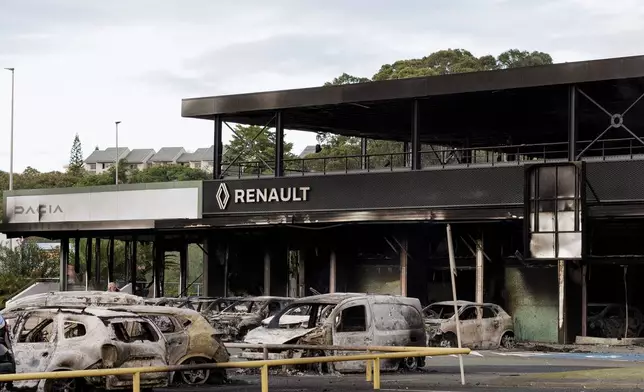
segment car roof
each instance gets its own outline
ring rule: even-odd
[[[190,309],[164,306],[146,305],[115,305],[113,306],[106,307],[107,309],[115,311],[121,311],[130,312],[135,314],[144,313],[152,313],[172,315],[177,315],[189,317],[201,316],[200,312]]]
[[[44,312],[55,313],[60,313],[58,312],[82,315],[90,315],[102,318],[108,318],[127,317],[129,318],[141,316],[131,312],[113,310],[103,307],[81,307],[59,306],[49,306],[47,307],[39,307],[21,308],[20,311]]]

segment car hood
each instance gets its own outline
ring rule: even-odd
[[[255,344],[284,344],[292,340],[304,336],[310,332],[315,328],[290,328],[292,329],[274,328],[258,327],[248,332],[244,339],[244,343]]]
[[[310,316],[291,316],[287,315],[281,317],[279,324],[281,326],[288,326],[299,325],[308,321]],[[267,326],[274,317],[272,316],[267,318],[262,321],[262,325]]]

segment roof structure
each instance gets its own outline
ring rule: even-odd
[[[89,155],[85,161],[86,164],[101,163],[110,162],[114,162],[116,157],[116,147],[110,147],[103,150],[95,150]],[[129,148],[125,147],[118,147],[119,155],[119,160],[124,159],[130,152]]]
[[[372,82],[356,84],[186,99],[182,100],[182,117],[212,119],[219,115],[224,121],[253,125],[266,125],[280,110],[284,127],[289,129],[402,141],[409,141],[412,124],[412,107],[417,104],[420,142],[432,144],[442,143],[451,144],[454,140],[465,141],[471,147],[488,146],[491,139],[504,143],[510,138],[514,144],[565,140],[567,128],[569,89],[573,84],[612,113],[621,113],[644,93],[644,56],[629,57],[500,70]],[[607,124],[606,113],[596,108],[592,102],[579,97],[579,140],[593,139],[597,132],[597,124]],[[636,115],[644,116],[644,109],[638,106]]]
[[[150,158],[149,162],[172,162],[179,158],[181,154],[185,153],[185,149],[182,147],[163,147],[154,155]]]
[[[134,164],[140,164],[144,163],[152,157],[155,153],[155,149],[134,149],[126,156],[125,160],[127,163]]]
[[[309,145],[305,147],[298,156],[299,158],[303,158],[310,154],[312,154],[316,152],[316,146],[314,145]]]

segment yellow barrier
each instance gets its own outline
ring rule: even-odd
[[[183,371],[207,369],[236,368],[261,368],[261,392],[268,392],[268,368],[274,366],[303,365],[307,364],[358,361],[366,361],[366,380],[373,382],[374,390],[380,390],[380,359],[400,359],[410,357],[419,357],[449,355],[470,354],[470,349],[413,347],[386,347],[387,351],[398,351],[385,353],[379,352],[346,356],[313,357],[237,362],[231,362],[182,366],[173,366],[103,369],[51,372],[27,373],[0,375],[0,383],[29,380],[44,379],[68,379],[133,374],[133,392],[140,392],[140,373],[154,373]],[[369,351],[383,351],[373,346]]]

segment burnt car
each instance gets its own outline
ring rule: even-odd
[[[587,323],[589,336],[605,338],[624,338],[626,333],[626,308],[624,304],[606,303],[592,303],[588,305],[588,312]],[[638,308],[632,306],[628,306],[628,338],[641,337],[644,333],[644,316]]]
[[[9,325],[4,318],[0,316],[0,374],[15,374],[16,372],[15,357],[12,349],[9,331]],[[0,389],[4,388],[9,389],[12,385],[12,383],[0,383]]]
[[[54,307],[50,308],[19,309],[6,314],[14,319],[12,342],[17,373],[73,371],[78,370],[156,366],[167,366],[166,340],[161,332],[151,321],[132,313],[112,311],[104,308],[82,307],[77,308]],[[131,375],[112,376],[70,379],[30,380],[15,382],[13,387],[19,389],[34,389],[46,391],[65,390],[83,391],[95,388],[103,390],[132,390],[133,384]],[[141,374],[140,382],[143,389],[168,386],[168,375],[164,373]]]
[[[489,349],[501,347],[508,348],[514,347],[515,341],[512,318],[500,306],[490,303],[484,303],[480,304],[467,301],[457,301],[457,305],[460,325],[461,343],[463,347],[482,349]],[[452,347],[457,347],[456,320],[453,301],[445,301],[432,304],[423,309],[428,340],[427,346]]]
[[[144,304],[145,300],[141,297],[127,293],[99,291],[54,291],[45,293],[26,296],[12,301],[7,301],[4,310],[9,310],[14,308],[33,307],[56,306],[99,306]]]
[[[357,293],[336,293],[308,297],[297,300],[269,320],[266,325],[250,331],[243,342],[253,344],[292,344],[315,345],[357,346],[425,346],[426,339],[421,306],[418,299],[391,295],[372,295]],[[410,358],[403,360],[382,360],[381,369],[385,371],[397,370],[402,365],[411,369],[424,366],[424,358]],[[320,350],[289,350],[268,352],[269,359],[277,359],[301,356],[315,356],[331,354]],[[364,360],[356,362],[339,362],[331,365],[335,371],[348,373],[365,370]],[[262,350],[247,350],[242,351],[241,357],[248,359],[263,359]],[[353,355],[356,351],[336,351],[335,355]]]
[[[110,308],[111,310],[131,312],[146,317],[156,325],[164,335],[167,341],[168,361],[170,365],[195,365],[207,363],[221,363],[229,361],[229,354],[224,345],[215,335],[215,330],[201,314],[193,310],[163,306],[146,306],[127,306]],[[218,383],[226,379],[225,370],[221,369],[213,370],[203,369],[199,370],[185,371],[170,376],[177,382],[193,385],[208,383]]]
[[[269,296],[260,296],[258,297],[251,297],[240,300],[234,302],[219,313],[206,316],[208,320],[215,328],[215,334],[223,341],[241,341],[249,331],[259,326],[265,318],[275,315],[288,305],[294,301],[294,298]]]

